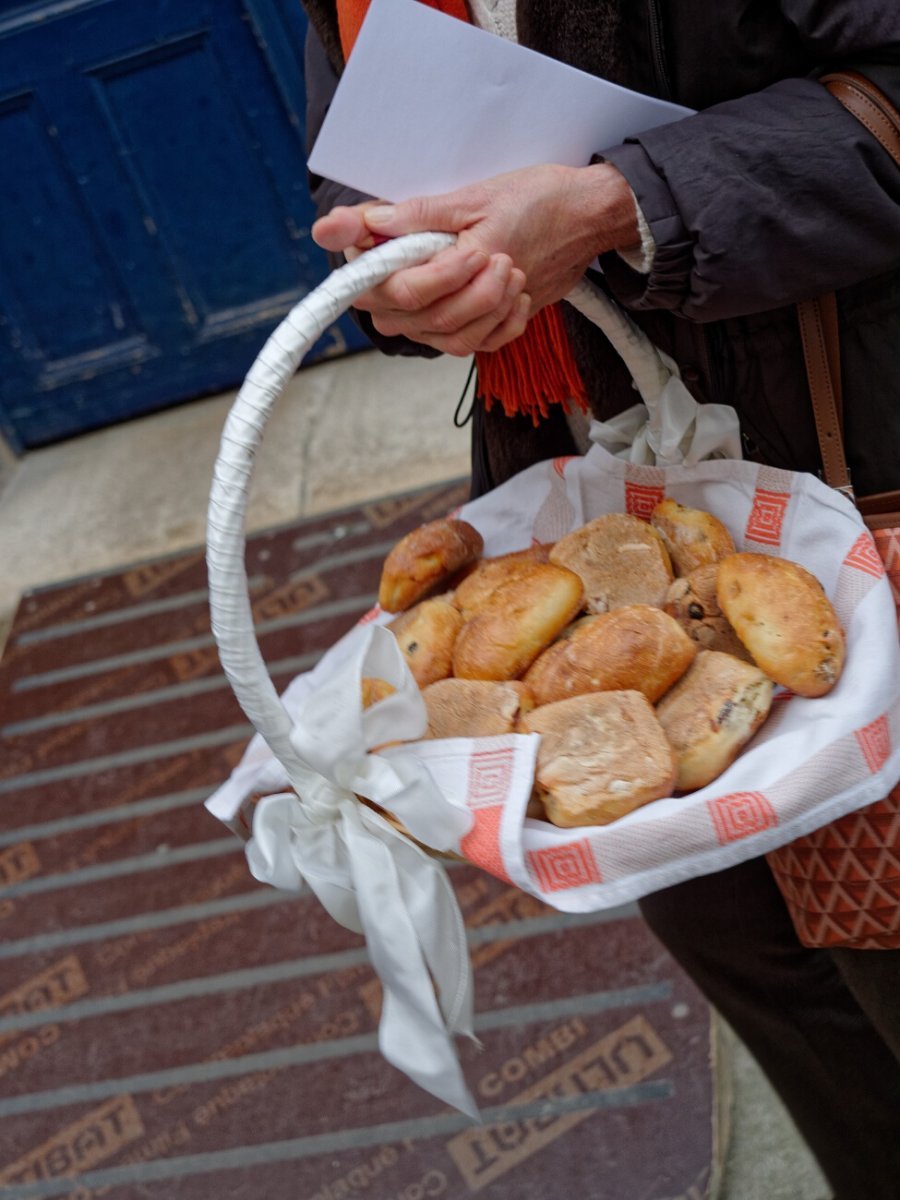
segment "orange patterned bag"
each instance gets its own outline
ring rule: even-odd
[[[802,944],[813,947],[844,947],[860,949],[900,949],[900,784],[884,798],[768,854],[768,862],[785,899]],[[900,623],[900,526],[871,530],[891,583]]]

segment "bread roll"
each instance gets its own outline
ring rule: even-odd
[[[362,708],[367,709],[396,692],[395,687],[383,679],[376,677],[362,677],[361,682],[361,692]]]
[[[749,653],[720,609],[717,596],[718,563],[711,563],[693,569],[690,573],[673,581],[667,593],[664,609],[700,647],[729,653],[746,661],[751,661]]]
[[[685,576],[698,567],[716,562],[735,551],[735,545],[728,530],[721,521],[706,511],[682,505],[670,498],[666,498],[654,508],[650,518],[651,524],[661,536],[668,550],[676,575]]]
[[[758,667],[722,652],[705,650],[700,652],[688,672],[657,705],[656,712],[660,723],[675,753],[677,772],[676,787],[681,791],[696,790],[717,778],[734,760],[769,714],[774,685]]]
[[[582,608],[584,596],[581,581],[573,572],[549,563],[531,563],[525,571],[499,586],[482,609],[462,626],[453,653],[453,674],[459,678],[489,680],[513,679],[522,675],[542,650],[550,644]]]
[[[661,537],[648,523],[628,514],[607,514],[591,521],[561,538],[550,551],[550,561],[576,572],[583,580],[589,611],[600,613],[631,604],[648,604],[661,607],[673,575],[670,559]]]
[[[444,587],[456,572],[479,557],[483,549],[483,540],[477,530],[465,521],[443,518],[425,524],[410,532],[391,549],[383,565],[378,598],[379,605],[386,612],[403,612],[420,600]]]
[[[521,731],[541,733],[536,770],[536,788],[550,822],[562,827],[606,824],[649,802],[671,794],[675,776],[673,753],[650,704],[643,695],[632,690],[586,694],[533,709],[520,720]]]
[[[421,688],[451,675],[454,647],[463,622],[461,614],[447,598],[435,597],[421,602],[389,623],[387,627],[395,636],[408,666],[417,684]]]
[[[514,681],[504,682],[448,678],[429,685],[421,691],[428,715],[428,738],[477,737],[494,736],[514,732],[521,713],[533,707],[533,700],[528,689],[523,683]]]
[[[454,602],[467,620],[486,605],[499,586],[527,573],[531,562],[549,562],[549,546],[537,544],[524,550],[492,558],[481,559],[455,588]]]
[[[845,655],[845,640],[838,618],[819,581],[799,564],[762,554],[740,553],[725,558],[718,568],[717,595],[721,609],[756,663],[771,679],[803,697],[818,697],[826,694],[835,686],[842,672]]]
[[[665,693],[687,669],[699,649],[674,619],[660,609],[647,605],[631,605],[578,621],[552,645],[540,655],[525,675],[525,681],[533,692],[536,705],[543,705],[588,692],[622,690],[638,690],[652,703]]]

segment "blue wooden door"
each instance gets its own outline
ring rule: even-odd
[[[305,182],[302,55],[305,20],[297,0],[0,0],[0,427],[15,448],[33,447],[240,383],[267,335],[289,308],[328,273],[324,258],[308,237],[312,213]],[[363,338],[345,317],[325,335],[306,361],[360,346]]]

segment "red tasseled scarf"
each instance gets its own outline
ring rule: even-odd
[[[531,318],[523,334],[497,351],[476,353],[478,392],[488,409],[498,401],[507,415],[529,415],[536,425],[541,416],[547,416],[550,404],[576,404],[583,409],[587,408],[585,387],[576,366],[558,304],[543,308]],[[337,9],[340,37],[345,58],[349,55],[368,8],[369,0],[338,0]],[[465,21],[469,18],[464,0],[419,0],[429,6]]]

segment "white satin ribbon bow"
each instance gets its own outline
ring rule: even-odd
[[[366,937],[369,955],[385,991],[378,1043],[383,1056],[426,1090],[478,1120],[478,1110],[464,1080],[451,1037],[458,1032],[472,1037],[472,981],[465,930],[454,892],[441,865],[355,797],[361,794],[394,814],[416,839],[438,850],[456,849],[473,822],[470,812],[441,793],[423,763],[395,750],[389,760],[369,752],[374,745],[420,738],[428,725],[422,698],[392,634],[376,624],[360,631],[357,651],[303,703],[290,738],[298,755],[317,774],[313,784],[307,772],[294,792],[265,797],[256,807],[247,857],[253,877],[282,889],[302,891],[304,880],[336,922]],[[367,676],[387,680],[397,691],[364,711],[361,704],[361,679]]]

